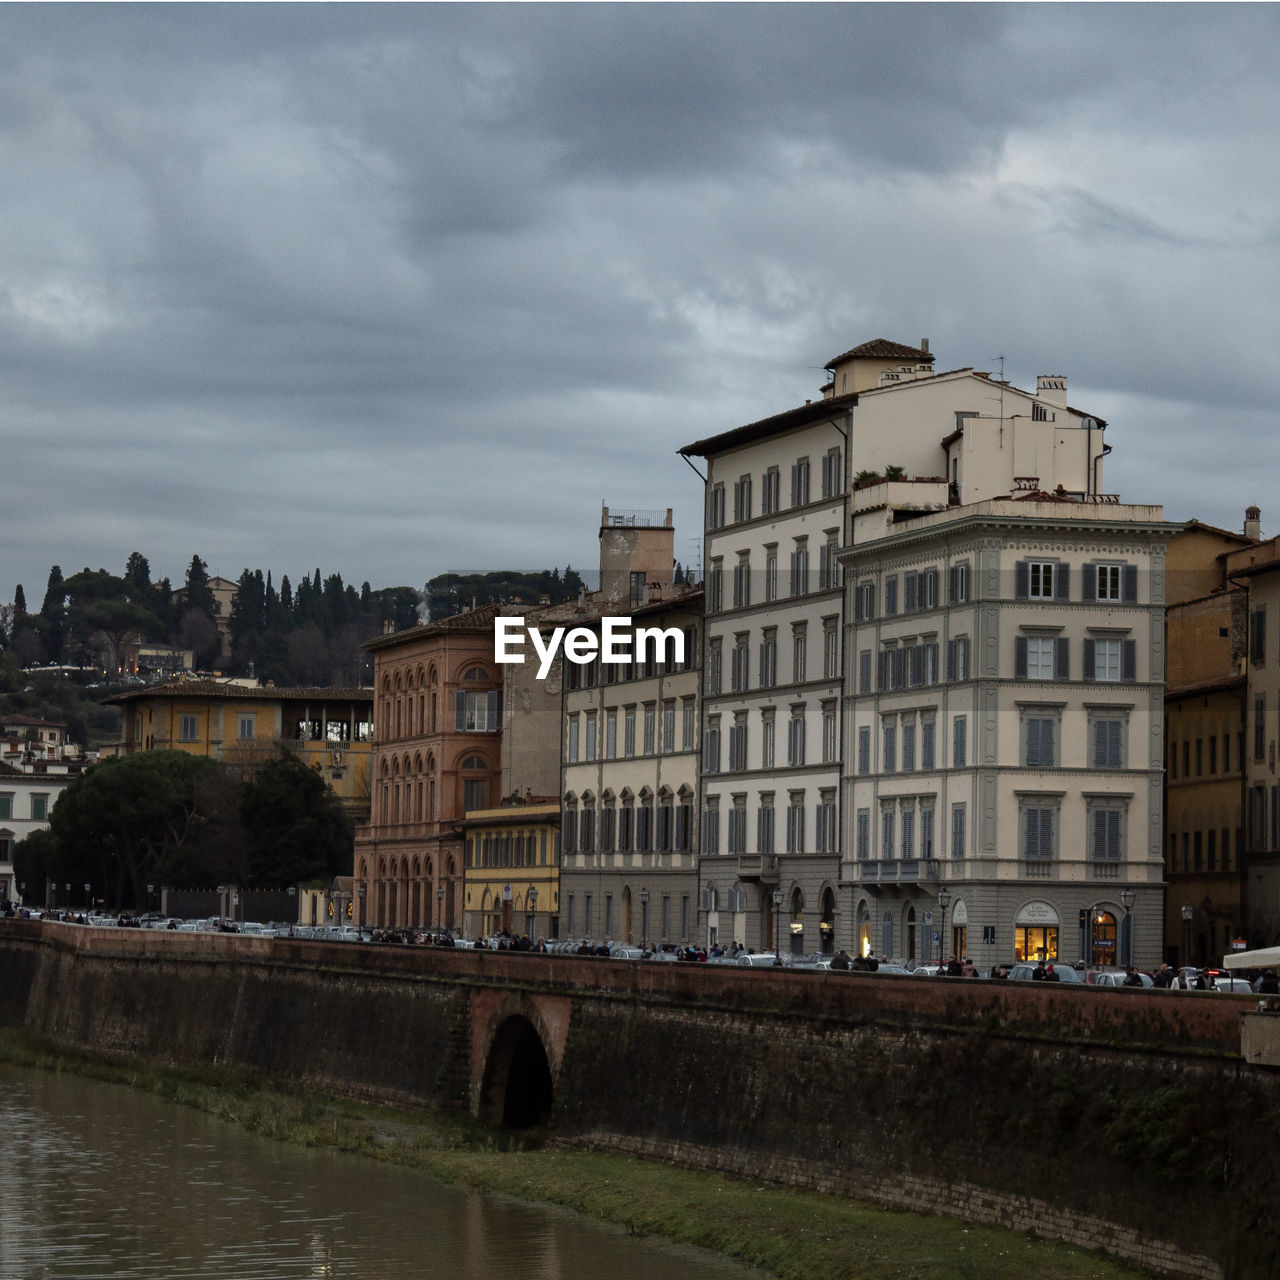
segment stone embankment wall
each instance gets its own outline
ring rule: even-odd
[[[463,1107],[474,1100],[493,1008],[522,1007],[558,1042],[546,1045],[555,1072],[552,1135],[560,1143],[611,1148],[907,1208],[939,1211],[1106,1248],[1165,1275],[1273,1277],[1280,1248],[1273,1193],[1280,1170],[1280,1075],[1243,1065],[1239,1018],[1252,999],[871,976],[615,962],[588,959],[87,929],[25,922],[0,927],[0,1021],[26,1025],[61,1044],[137,1053],[171,1063],[230,1062],[347,1095],[411,1105]]]

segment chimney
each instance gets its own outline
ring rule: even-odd
[[[920,349],[926,353],[930,352],[929,338],[922,338],[920,344]]]
[[[1063,409],[1067,408],[1067,378],[1062,375],[1038,375],[1036,394],[1038,398],[1047,404]]]
[[[1261,540],[1261,514],[1260,509],[1257,505],[1246,507],[1243,530],[1244,536],[1252,541],[1257,542]]]

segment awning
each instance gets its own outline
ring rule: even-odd
[[[1280,947],[1271,947],[1248,951],[1231,953],[1223,957],[1223,967],[1227,969],[1240,969],[1263,968],[1280,966]]]

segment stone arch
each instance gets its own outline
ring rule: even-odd
[[[797,884],[792,887],[789,897],[789,907],[787,924],[790,952],[795,955],[803,954],[805,950],[805,937],[804,922],[805,900],[802,888]]]
[[[554,1085],[560,1066],[564,1040],[549,1027],[538,1004],[524,996],[507,996],[484,1022],[479,1078],[473,1081],[473,1114],[481,1123],[510,1129],[525,1130],[545,1125],[550,1118],[554,1099]],[[473,1005],[473,1021],[478,1011]]]

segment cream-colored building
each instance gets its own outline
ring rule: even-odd
[[[1033,393],[969,367],[938,373],[927,341],[917,348],[877,338],[831,359],[821,399],[683,447],[682,455],[706,460],[705,568],[707,617],[704,662],[701,878],[705,937],[804,952],[852,944],[854,926],[841,885],[841,774],[847,750],[839,709],[846,678],[841,638],[846,606],[839,552],[851,539],[851,494],[884,485],[883,502],[909,507],[927,488],[931,508],[1047,489],[1090,502],[1098,496],[1104,423],[1068,406],[1065,377],[1042,375]],[[773,895],[778,894],[783,918],[774,918]]]
[[[1164,552],[1176,526],[1163,522],[1161,508],[1044,493],[948,506],[947,482],[865,488],[856,496],[852,543],[840,556],[846,570],[848,679],[845,706],[845,819],[843,875],[858,948],[906,960],[968,954],[979,966],[1021,957],[1122,964],[1133,927],[1133,961],[1150,966],[1163,958],[1162,776]]]

